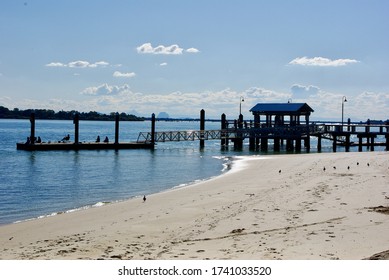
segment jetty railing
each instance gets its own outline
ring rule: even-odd
[[[275,137],[288,138],[293,137],[304,136],[322,131],[324,129],[322,125],[309,124],[311,125],[303,125],[283,127],[270,127],[248,128],[237,129],[231,128],[216,130],[197,130],[175,131],[160,131],[154,133],[154,142],[181,141],[208,140],[235,139],[241,139],[265,136],[270,138]],[[138,136],[137,142],[152,142],[152,132],[140,132]]]

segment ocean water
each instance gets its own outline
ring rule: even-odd
[[[226,172],[235,156],[248,156],[261,154],[261,152],[250,152],[246,142],[243,151],[234,151],[232,145],[228,151],[222,150],[219,141],[206,141],[204,149],[200,150],[198,141],[158,143],[155,150],[124,150],[114,151],[108,150],[86,151],[46,151],[32,152],[16,150],[16,143],[25,141],[30,132],[30,120],[0,120],[0,225],[46,216],[65,211],[72,211],[88,207],[95,207],[108,203],[150,194],[208,179]],[[36,120],[36,136],[40,136],[43,141],[59,141],[67,134],[74,135],[74,124],[70,121]],[[80,141],[94,141],[99,134],[103,140],[106,136],[114,140],[114,122],[90,121],[80,121]],[[120,141],[136,141],[139,133],[150,131],[151,124],[148,120],[144,122],[120,122]],[[187,130],[199,130],[199,122],[156,122],[156,131]],[[221,125],[217,122],[206,122],[206,129],[219,129]],[[332,152],[332,143],[323,141],[323,152]],[[311,152],[315,152],[315,143],[313,138]]]
[[[208,141],[204,150],[199,150],[199,142],[167,142],[158,144],[155,150],[125,150],[113,151],[109,150],[87,151],[48,151],[32,152],[16,150],[16,143],[25,141],[30,132],[30,120],[0,120],[0,225],[53,214],[59,212],[101,205],[106,202],[112,202],[163,191],[170,188],[181,186],[221,174],[232,153],[221,152],[219,141]],[[59,141],[67,134],[74,135],[74,124],[70,121],[36,120],[36,136],[40,136],[43,141]],[[102,139],[106,136],[114,140],[114,122],[90,121],[80,121],[80,141],[94,141],[98,134]],[[120,122],[120,141],[136,141],[139,133],[150,131],[151,122]],[[194,129],[198,129],[199,122],[157,122],[156,126],[159,131]],[[210,122],[205,126],[209,129],[217,129],[221,125]]]

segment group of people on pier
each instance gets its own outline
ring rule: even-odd
[[[106,136],[103,142],[105,143],[109,143],[109,140],[107,136]],[[100,143],[100,136],[98,135],[95,142],[98,143]]]

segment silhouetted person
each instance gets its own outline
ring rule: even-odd
[[[42,143],[42,141],[39,135],[36,141],[36,143]]]
[[[25,143],[26,144],[31,144],[30,137],[27,137],[27,139]]]
[[[144,194],[143,201],[144,202],[146,202],[146,196]]]
[[[96,143],[100,143],[100,136],[98,135],[96,139]]]
[[[109,140],[107,136],[106,136],[103,142],[105,143],[109,143]]]

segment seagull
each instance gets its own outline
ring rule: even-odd
[[[146,196],[144,194],[143,201],[144,203],[146,200]]]

